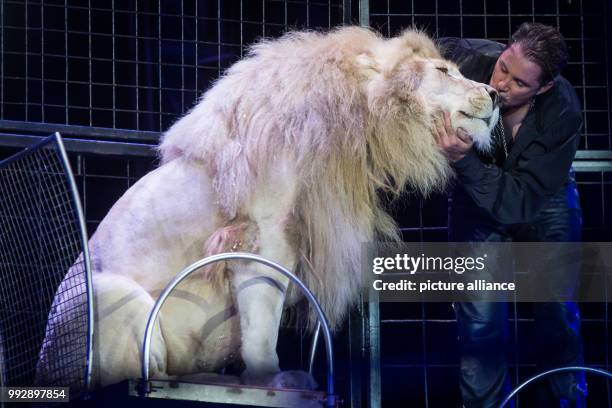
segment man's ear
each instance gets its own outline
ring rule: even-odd
[[[542,85],[536,93],[536,95],[539,95],[546,92],[552,88],[554,84],[554,80],[552,80],[550,81],[544,85]]]

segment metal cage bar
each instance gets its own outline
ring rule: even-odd
[[[67,180],[78,222],[80,239],[81,239],[83,262],[84,260],[87,297],[87,317],[88,321],[87,342],[87,356],[85,372],[85,389],[87,393],[91,390],[93,346],[94,324],[94,317],[93,294],[91,267],[87,232],[84,214],[73,173],[69,161],[60,132],[57,132],[53,135],[58,146],[58,150],[62,160],[61,160]]]

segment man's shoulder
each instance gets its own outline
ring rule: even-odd
[[[484,57],[488,57],[497,59],[505,47],[504,45],[498,42],[486,39],[459,38],[457,37],[442,37],[437,41],[442,53],[445,58],[453,60],[458,56],[466,52],[478,55]]]
[[[438,39],[438,44],[441,50],[443,57],[456,63],[463,75],[468,78],[480,82],[488,82],[495,63],[504,48],[504,45],[491,40],[481,39],[469,39],[461,38],[447,37]]]
[[[583,119],[580,101],[573,87],[568,80],[561,76],[555,78],[555,85],[551,90],[537,97],[536,101],[537,111],[537,119],[536,126],[542,131],[561,126],[567,130],[577,131],[581,127]]]
[[[558,93],[558,98],[566,105],[568,109],[576,111],[581,111],[580,103],[579,99],[576,93],[574,88],[568,80],[562,76],[558,76],[555,80],[555,87]]]
[[[547,123],[549,124],[553,123],[559,119],[570,116],[573,117],[581,117],[581,111],[580,101],[573,87],[568,80],[561,76],[555,77],[555,85],[550,91],[541,95],[541,101],[537,101],[541,104],[541,120],[543,125]]]

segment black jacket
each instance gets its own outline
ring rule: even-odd
[[[536,97],[534,107],[525,117],[505,160],[497,160],[498,166],[490,164],[491,160],[479,156],[473,151],[454,164],[461,184],[456,187],[454,197],[456,201],[471,201],[483,210],[497,222],[504,224],[526,223],[533,219],[549,198],[564,187],[579,142],[582,117],[579,101],[572,87],[566,79],[558,77],[550,90]],[[504,49],[504,45],[493,41],[450,38],[444,38],[439,41],[445,57],[455,62],[464,76],[479,82],[488,83],[498,57]],[[497,150],[496,158],[500,156]]]

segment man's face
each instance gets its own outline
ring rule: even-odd
[[[527,103],[536,95],[548,90],[550,86],[542,87],[539,80],[542,73],[541,68],[535,63],[527,59],[522,52],[520,44],[514,43],[501,54],[497,61],[489,84],[498,91],[501,99],[501,106],[506,109],[523,105]]]

